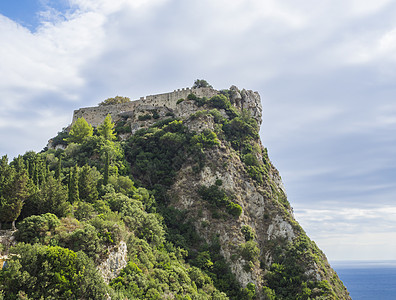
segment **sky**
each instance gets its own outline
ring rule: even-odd
[[[308,234],[326,254],[329,260],[396,260],[396,2],[388,0],[232,0],[57,0],[53,1],[19,0],[1,0],[0,6],[0,155],[8,154],[11,158],[30,150],[39,151],[45,147],[48,140],[71,123],[73,111],[81,107],[94,106],[105,99],[118,95],[138,99],[142,96],[172,91],[179,88],[191,87],[195,79],[205,79],[217,89],[226,89],[232,85],[260,92],[263,109],[263,120],[260,135],[273,163],[280,172],[296,218]]]

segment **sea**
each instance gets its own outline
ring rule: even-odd
[[[345,285],[349,292],[352,299],[355,300],[396,300],[396,261],[333,261],[331,265]]]

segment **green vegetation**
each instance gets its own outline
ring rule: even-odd
[[[314,299],[319,296],[322,299],[337,299],[334,291],[327,280],[319,281],[314,281],[305,273],[307,260],[311,259],[319,265],[323,262],[323,255],[314,243],[302,232],[299,237],[294,241],[288,243],[282,250],[279,246],[274,258],[274,262],[271,267],[265,278],[267,282],[266,293],[272,295],[276,295],[276,299]]]
[[[106,294],[109,290],[96,270],[92,261],[81,251],[76,253],[73,251],[65,248],[39,245],[39,244],[32,245],[20,243],[11,252],[15,255],[8,261],[7,269],[0,271],[0,288],[4,293],[4,299],[106,299]]]
[[[15,166],[9,166],[7,156],[3,156],[1,160],[0,169],[0,230],[1,228],[1,223],[12,222],[12,228],[15,229],[15,222],[21,212],[24,202],[29,195],[29,180],[26,168],[21,158],[19,156],[15,161]]]
[[[306,273],[308,263],[314,262],[324,271],[322,252],[302,233],[293,242],[268,240],[267,249],[273,256],[273,263],[269,269],[262,261],[260,266],[266,269],[262,291],[251,282],[243,289],[223,256],[218,231],[214,231],[214,224],[236,220],[253,224],[246,216],[241,216],[243,211],[226,184],[219,178],[210,186],[191,186],[191,196],[204,205],[195,211],[181,211],[169,205],[175,200],[169,191],[174,183],[179,171],[191,172],[192,176],[200,176],[200,171],[207,167],[213,169],[228,162],[210,160],[213,154],[230,151],[233,158],[239,159],[255,184],[262,186],[269,197],[284,211],[290,207],[285,194],[274,186],[269,178],[272,171],[267,152],[259,144],[257,123],[248,112],[237,110],[229,100],[230,91],[225,91],[209,99],[190,94],[187,98],[200,109],[186,120],[175,119],[171,112],[168,119],[162,119],[156,109],[140,116],[138,120],[159,120],[150,127],[139,130],[125,142],[120,141],[120,134],[130,132],[131,128],[125,116],[114,125],[109,114],[95,131],[83,118],[78,119],[68,131],[64,130],[53,139],[53,145],[62,144],[66,149],[46,149],[40,153],[30,151],[8,163],[7,155],[2,157],[0,163],[0,228],[18,227],[15,237],[17,245],[9,250],[11,254],[6,267],[0,270],[0,299],[107,299],[109,295],[113,299],[257,299],[257,292],[269,299],[297,299],[330,298],[335,295],[332,287],[340,282],[314,281]],[[245,260],[243,271],[251,272],[260,265],[260,251],[255,231],[248,225],[234,228],[246,241],[235,244],[229,243],[232,261]],[[101,262],[124,241],[128,248],[127,266],[107,285],[94,267]],[[117,97],[104,100],[100,105],[109,105],[128,102],[129,98]],[[187,127],[203,120],[208,126],[197,133]],[[211,87],[205,80],[197,80],[193,87]],[[196,224],[207,236],[200,236],[195,228]]]
[[[47,150],[41,153],[28,152],[9,163],[6,156],[1,159],[0,172],[1,220],[6,225],[14,222],[19,217],[18,230],[15,237],[18,243],[11,251],[14,255],[8,262],[7,268],[0,270],[0,287],[4,299],[30,298],[39,299],[102,299],[109,295],[114,299],[134,298],[161,299],[168,296],[186,299],[228,299],[227,295],[216,287],[218,280],[211,277],[198,267],[187,264],[186,259],[193,260],[186,249],[171,243],[161,214],[156,213],[158,203],[151,192],[142,187],[137,187],[130,176],[130,169],[141,177],[148,170],[153,170],[156,163],[163,162],[153,177],[153,185],[147,185],[159,192],[172,182],[175,171],[187,156],[219,145],[216,134],[207,130],[198,135],[188,132],[180,120],[170,120],[159,123],[149,130],[142,131],[124,145],[127,157],[133,159],[134,149],[140,157],[148,158],[131,168],[125,159],[124,150],[119,142],[114,141],[114,126],[109,115],[95,133],[88,129],[83,118],[75,124],[65,140],[66,150]],[[117,245],[121,240],[127,241],[129,252],[129,262],[123,271],[109,285],[105,284],[93,266],[107,255],[110,248]],[[146,149],[144,139],[148,139],[149,144]]]
[[[174,181],[175,176],[182,166],[186,159],[191,158],[198,168],[202,168],[204,163],[204,157],[203,150],[219,145],[219,141],[216,134],[210,130],[205,130],[198,135],[188,131],[181,120],[167,119],[154,125],[150,128],[140,130],[133,135],[124,145],[125,156],[132,166],[132,174],[137,178],[146,186],[155,191],[156,200],[165,200],[164,193]]]
[[[126,103],[131,101],[129,97],[117,96],[113,97],[115,98],[108,98],[103,101],[100,104],[99,102],[99,106],[104,106],[117,104]]]
[[[215,216],[219,216],[219,209],[225,208],[226,212],[231,215],[235,217],[239,217],[242,213],[242,209],[240,205],[231,201],[224,190],[220,189],[216,184],[209,187],[201,186],[198,191],[198,193],[202,199],[208,202],[212,208],[212,212]]]
[[[255,235],[251,227],[247,225],[243,225],[241,229],[241,231],[244,235],[245,239],[247,242],[253,240],[255,236]]]
[[[103,136],[106,140],[114,140],[116,137],[114,133],[114,124],[112,123],[112,119],[110,114],[108,114],[105,119],[103,123],[99,126],[98,126],[97,130],[99,134],[99,136]]]
[[[197,81],[196,79],[192,87],[193,88],[207,88],[205,87],[214,88],[205,80],[201,79],[197,79]]]
[[[72,126],[70,131],[69,133],[69,137],[66,138],[66,141],[71,142],[77,143],[81,143],[86,139],[92,136],[93,134],[93,128],[89,123],[88,125],[87,121],[82,117],[76,120]]]

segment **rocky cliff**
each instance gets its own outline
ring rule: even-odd
[[[228,89],[219,91],[211,88],[183,89],[168,93],[144,97],[139,100],[121,104],[80,109],[74,112],[73,122],[82,117],[96,128],[109,113],[115,122],[115,129],[119,139],[123,141],[124,156],[130,165],[132,177],[142,186],[152,191],[156,199],[158,211],[167,227],[167,238],[173,245],[188,250],[187,262],[201,269],[212,278],[216,287],[233,299],[306,299],[350,299],[348,292],[328,262],[325,255],[307,236],[295,218],[279,173],[271,162],[258,134],[261,125],[262,111],[260,96],[255,92],[232,86]],[[115,277],[126,262],[126,250],[125,245],[109,256],[99,267],[107,282]],[[58,148],[53,140],[48,146]]]
[[[168,142],[170,151],[174,151],[174,155],[170,154],[172,179],[166,183],[160,178],[156,181],[153,171],[145,170],[138,166],[142,149],[132,152],[128,159],[131,163],[133,175],[148,187],[161,192],[161,196],[168,206],[184,213],[184,219],[198,234],[201,239],[200,243],[217,249],[218,255],[222,256],[239,283],[244,287],[254,287],[258,299],[350,299],[349,294],[321,251],[307,236],[295,219],[280,176],[268,157],[267,150],[262,146],[258,133],[261,122],[262,109],[259,93],[233,86],[227,90],[217,91],[213,89],[187,89],[173,93],[150,97],[126,104],[101,108],[89,108],[76,111],[73,120],[83,116],[96,127],[109,112],[117,123],[117,129],[124,140],[137,133],[149,143],[153,134],[143,131],[153,127],[161,128],[158,124],[171,118],[179,120],[183,130],[169,133]],[[179,146],[176,137],[181,132],[197,136],[194,147],[186,146],[186,137]],[[129,143],[131,148],[136,147],[137,139]],[[163,146],[164,140],[157,143],[151,147]],[[199,251],[193,247],[189,251]]]

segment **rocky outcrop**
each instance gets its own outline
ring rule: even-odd
[[[0,244],[2,248],[1,249],[0,254],[7,254],[10,247],[15,245],[16,243],[15,239],[14,234],[16,231],[17,230],[0,230]]]
[[[9,248],[15,245],[16,243],[15,239],[14,234],[17,230],[0,230],[0,270],[1,270],[6,260],[9,258],[8,253]]]
[[[262,110],[260,95],[256,92],[231,86],[229,90],[217,91],[211,88],[178,90],[177,92],[151,96],[131,103],[102,107],[81,109],[75,112],[74,119],[81,116],[96,127],[107,113],[111,113],[114,121],[128,129],[123,138],[130,136],[140,129],[150,127],[155,123],[171,117],[181,119],[191,135],[207,130],[219,133],[219,145],[212,148],[202,146],[201,153],[206,163],[197,167],[194,157],[187,157],[181,169],[177,172],[175,181],[168,191],[170,205],[186,212],[195,229],[207,244],[218,243],[220,252],[242,287],[247,287],[251,282],[255,285],[258,299],[266,299],[264,288],[268,287],[271,273],[275,277],[283,270],[292,264],[294,268],[290,273],[299,271],[298,279],[306,285],[311,283],[312,292],[311,299],[350,299],[349,294],[328,262],[325,256],[307,236],[295,219],[285,189],[278,171],[269,160],[266,150],[262,145],[255,128],[251,130],[256,122],[258,129],[261,124]],[[213,206],[208,205],[199,193],[199,189],[203,187],[209,188],[216,186],[226,194],[234,206],[241,208],[241,213],[236,215],[229,214],[225,211],[213,211]],[[99,268],[106,282],[116,277],[119,272],[126,264],[126,245],[122,242],[117,249],[111,250],[108,258],[100,264]],[[220,94],[228,95],[232,106],[227,105],[217,110],[216,115],[211,114],[210,109],[222,106],[199,105],[187,95],[192,93],[199,97],[210,97]],[[235,140],[232,136],[235,129],[240,130],[241,140]],[[273,273],[272,269],[280,265],[284,267]],[[243,139],[244,133],[249,134],[249,139]],[[246,230],[250,231],[251,237],[247,239]],[[250,165],[245,161],[250,154]],[[243,153],[243,146],[250,150]],[[222,120],[215,122],[215,116]],[[275,283],[271,288],[278,289]],[[222,129],[228,125],[228,131]],[[298,288],[304,289],[302,283]],[[288,259],[288,264],[283,262]]]
[[[250,90],[245,90],[244,88],[241,92],[236,86],[230,86],[230,100],[234,105],[242,110],[246,110],[246,111],[250,112],[251,116],[256,120],[259,125],[261,125],[262,119],[262,109],[260,96],[258,92],[254,92]]]
[[[105,282],[108,283],[119,275],[119,273],[127,264],[127,256],[128,252],[126,243],[122,240],[117,246],[109,249],[109,254],[107,258],[103,260],[97,267]]]

